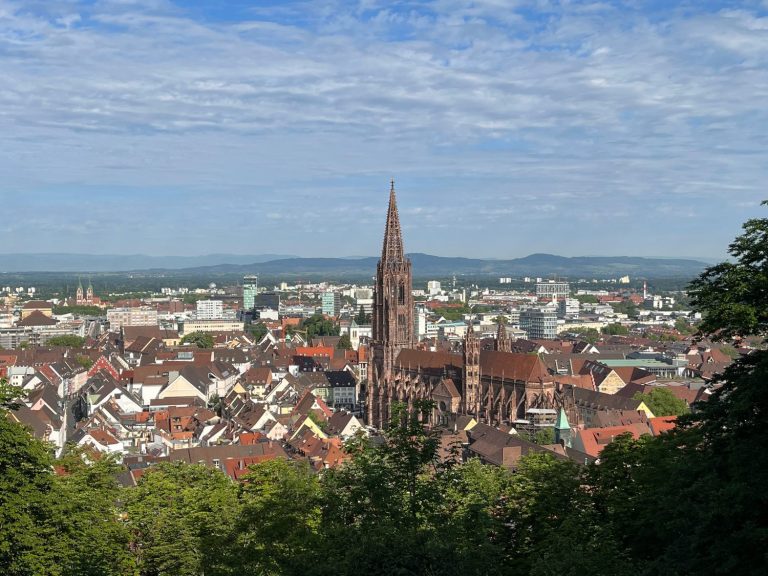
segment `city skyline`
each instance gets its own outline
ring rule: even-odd
[[[395,179],[407,253],[504,259],[542,252],[567,256],[612,255],[720,258],[745,219],[757,216],[767,173],[764,100],[767,93],[768,3],[567,2],[287,3],[262,4],[164,1],[0,2],[0,70],[7,82],[0,94],[0,165],[6,221],[0,232],[4,253],[171,254],[175,255],[280,253],[311,257],[378,254],[390,177]]]

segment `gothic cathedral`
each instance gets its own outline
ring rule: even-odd
[[[414,305],[412,291],[412,274],[411,261],[405,257],[394,186],[392,180],[381,258],[377,266],[372,322],[373,374],[368,389],[368,423],[379,428],[389,420],[389,410],[395,363],[401,350],[413,348],[415,344],[413,315]]]

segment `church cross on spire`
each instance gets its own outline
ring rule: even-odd
[[[395,193],[394,180],[392,178],[388,209],[381,260],[382,264],[401,263],[405,260],[404,253],[403,244]]]

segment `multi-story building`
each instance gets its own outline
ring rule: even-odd
[[[107,319],[110,325],[111,330],[118,330],[124,326],[158,326],[158,316],[157,309],[149,306],[142,306],[140,307],[134,307],[112,308],[107,311]]]
[[[568,298],[564,298],[558,302],[558,317],[565,318],[565,317],[574,318],[578,318],[580,309],[580,304],[579,300],[575,299]]]
[[[198,300],[196,304],[196,316],[197,320],[217,320],[223,318],[223,302],[220,300]]]
[[[568,283],[554,280],[550,280],[548,281],[537,282],[536,287],[536,294],[537,298],[555,299],[567,298],[570,293],[570,288]]]
[[[273,291],[269,292],[263,292],[256,294],[255,299],[255,306],[261,308],[267,308],[276,310],[280,310],[280,295]]]
[[[441,283],[438,281],[427,281],[427,291],[430,296],[437,295],[441,293]]]
[[[258,277],[254,275],[244,276],[243,287],[243,310],[250,310],[254,308],[258,289]]]
[[[556,313],[554,308],[546,308],[540,309],[534,308],[531,308],[520,311],[520,328],[526,331],[529,339],[556,339],[557,335],[557,320]]]
[[[340,293],[333,291],[328,291],[322,293],[322,314],[329,316],[338,317],[341,309],[341,302]]]
[[[182,331],[182,335],[186,335],[193,332],[242,332],[244,329],[244,322],[240,321],[225,319],[217,319],[205,320],[198,319],[194,320],[188,320],[183,323]]]

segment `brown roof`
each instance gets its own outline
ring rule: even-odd
[[[98,429],[94,429],[92,430],[88,430],[85,434],[89,435],[96,441],[100,444],[106,446],[111,445],[120,444],[120,441],[116,439],[113,435],[108,432],[104,430]]]
[[[516,434],[508,434],[485,424],[478,424],[468,431],[470,442],[469,450],[487,462],[496,465],[514,468],[522,455],[537,452],[547,452],[560,459],[565,459],[565,457],[521,438]]]
[[[52,305],[48,302],[40,300],[32,300],[27,302],[23,305],[23,309],[33,309],[37,310],[42,309],[52,309]]]
[[[491,376],[522,382],[535,382],[544,381],[549,382],[554,381],[538,354],[526,354],[494,351],[488,350],[481,350],[480,357],[480,369],[484,376],[493,375]]]
[[[566,397],[571,395],[577,406],[589,406],[593,407],[597,410],[627,410],[632,411],[637,410],[642,401],[636,400],[615,394],[611,394],[565,385],[563,393]]]
[[[162,339],[162,333],[159,326],[140,326],[124,325],[122,328],[125,341],[132,342],[140,337],[148,338]]]
[[[459,354],[453,354],[445,352],[436,352],[414,349],[404,349],[400,351],[397,360],[397,364],[403,367],[410,367],[414,369],[419,367],[423,368],[443,370],[447,366],[463,367],[463,357]]]
[[[631,424],[647,424],[649,420],[645,412],[629,410],[609,410],[605,411],[598,411],[594,416],[592,422],[592,426],[596,428],[601,428],[617,426],[623,426]]]
[[[223,461],[232,458],[242,458],[269,455],[287,458],[287,455],[279,443],[270,441],[246,445],[226,445],[206,447],[200,447],[180,449],[171,451],[169,455],[170,461],[183,461],[191,464],[203,462],[210,466],[213,466],[213,460]]]
[[[47,326],[56,325],[58,321],[46,315],[37,309],[29,314],[26,318],[17,322],[16,325],[20,327]]]

